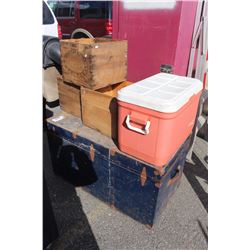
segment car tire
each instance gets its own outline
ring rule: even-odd
[[[79,29],[81,28],[77,29],[72,33],[71,38],[77,39],[80,38],[94,38],[92,34],[86,30],[84,29]]]

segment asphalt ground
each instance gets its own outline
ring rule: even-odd
[[[54,174],[50,157],[50,153],[48,148],[47,133],[44,129],[44,175],[55,220],[59,236],[50,244],[49,249],[97,249],[110,250],[114,249],[118,250],[133,249],[207,249],[208,230],[207,211],[208,198],[207,191],[208,180],[207,165],[207,142],[199,137],[195,143],[194,152],[192,157],[194,164],[186,163],[180,185],[177,191],[171,198],[167,206],[159,219],[158,223],[151,230],[138,222],[116,210],[111,208],[79,187],[74,186],[59,176]],[[48,221],[49,225],[53,221]]]

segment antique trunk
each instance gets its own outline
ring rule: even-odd
[[[82,186],[84,189],[103,201],[134,219],[150,227],[156,222],[169,199],[180,183],[186,156],[189,146],[189,137],[165,167],[159,168],[136,159],[118,150],[112,139],[102,135],[102,134],[90,128],[83,126],[80,119],[63,112],[62,112],[47,120],[49,144],[53,166],[56,173],[61,175],[76,186]]]
[[[83,38],[81,39],[69,39],[61,40],[61,60],[62,64],[63,80],[81,86],[91,89],[99,89],[109,85],[124,81],[126,80],[127,72],[127,41],[123,40],[115,40],[103,38]]]

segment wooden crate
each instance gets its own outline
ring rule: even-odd
[[[81,39],[69,39],[61,40],[61,57],[63,77],[64,81],[73,83],[91,89],[99,89],[109,85],[124,81],[126,80],[127,72],[127,41],[123,40],[115,40],[104,38],[83,38]]]
[[[117,100],[116,98],[118,90],[131,84],[131,82],[126,81],[121,83],[100,89],[95,91],[82,87],[81,88],[82,120],[84,125],[93,128],[97,130],[103,134],[112,138],[115,139],[117,138]]]
[[[60,106],[62,110],[77,117],[81,118],[81,103],[80,92],[80,88],[79,86],[64,82],[63,83],[62,77],[58,77],[57,80],[58,86],[58,90]]]

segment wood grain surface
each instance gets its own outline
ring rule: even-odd
[[[81,39],[69,39],[61,40],[61,55],[63,78],[64,81],[68,82],[91,89],[99,89],[106,86],[121,82],[126,80],[127,72],[127,41],[123,40],[114,40],[101,38],[88,39],[85,38]]]

